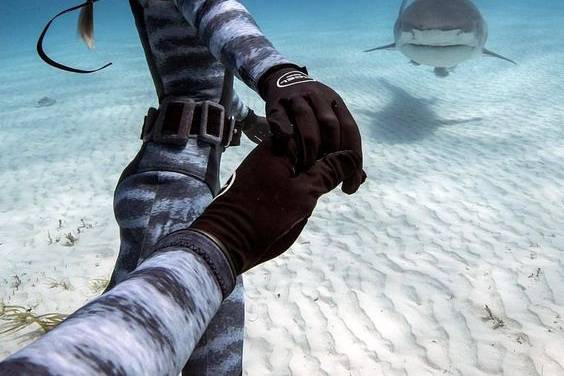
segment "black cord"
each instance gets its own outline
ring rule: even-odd
[[[52,66],[59,69],[71,72],[78,73],[92,73],[106,68],[112,64],[111,62],[97,69],[91,70],[84,70],[70,67],[63,64],[57,62],[48,57],[43,48],[43,41],[46,34],[50,26],[55,19],[64,14],[68,13],[86,6],[100,0],[87,0],[85,3],[72,7],[62,11],[53,17],[46,25],[40,35],[37,42],[37,52],[43,61]]]

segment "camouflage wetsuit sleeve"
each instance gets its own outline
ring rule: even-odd
[[[198,32],[198,36],[203,43],[207,45],[212,55],[222,62],[227,68],[232,70],[250,87],[255,90],[259,77],[270,68],[278,64],[289,63],[273,46],[262,33],[253,18],[242,4],[235,0],[173,0],[185,18]]]
[[[46,335],[0,362],[0,375],[40,375],[44,376],[69,375],[178,375],[195,346],[220,305],[222,299],[233,285],[233,276],[222,252],[205,237],[193,234],[186,238],[186,246],[167,249],[152,255],[122,282],[113,289],[85,305]],[[196,373],[200,375],[208,374],[229,375],[229,373]]]

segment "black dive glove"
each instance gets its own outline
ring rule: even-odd
[[[362,157],[362,148],[360,134],[356,123],[340,96],[333,90],[325,85],[308,77],[306,69],[289,64],[273,67],[260,78],[258,85],[259,93],[266,103],[266,117],[274,134],[273,143],[276,149],[286,153],[296,160],[298,172],[305,171],[313,165],[316,160],[329,153],[350,149]],[[347,178],[342,187],[343,192],[350,194],[356,192],[366,176],[362,168],[362,159],[353,174]]]
[[[315,206],[319,197],[333,189],[360,168],[360,156],[352,151],[343,151],[329,154],[314,164],[308,171],[296,176],[291,161],[286,155],[279,156],[273,155],[270,140],[265,140],[250,153],[233,175],[224,189],[205,210],[201,216],[191,225],[190,229],[203,232],[216,241],[233,262],[236,274],[240,274],[257,265],[281,254],[291,246],[303,229]]]

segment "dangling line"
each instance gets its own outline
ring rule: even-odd
[[[45,52],[43,48],[43,41],[46,34],[50,26],[55,19],[64,14],[86,6],[91,3],[96,2],[100,0],[88,0],[84,3],[62,11],[53,17],[46,25],[41,33],[37,42],[37,51],[42,60],[48,64],[56,68],[67,71],[77,73],[92,73],[106,68],[112,64],[111,62],[97,69],[91,70],[84,70],[70,67],[57,62],[48,57]]]

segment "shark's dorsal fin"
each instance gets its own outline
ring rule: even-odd
[[[482,51],[484,55],[501,59],[517,65],[518,64],[514,61],[510,59],[498,54],[491,51],[485,48],[484,47]]]
[[[367,50],[362,51],[364,52],[369,52],[377,50],[392,49],[394,49],[396,47],[395,43],[391,43],[391,44],[386,45],[369,49]]]
[[[403,0],[400,7],[399,11],[399,15],[401,15],[407,4],[407,1],[409,0]]]

